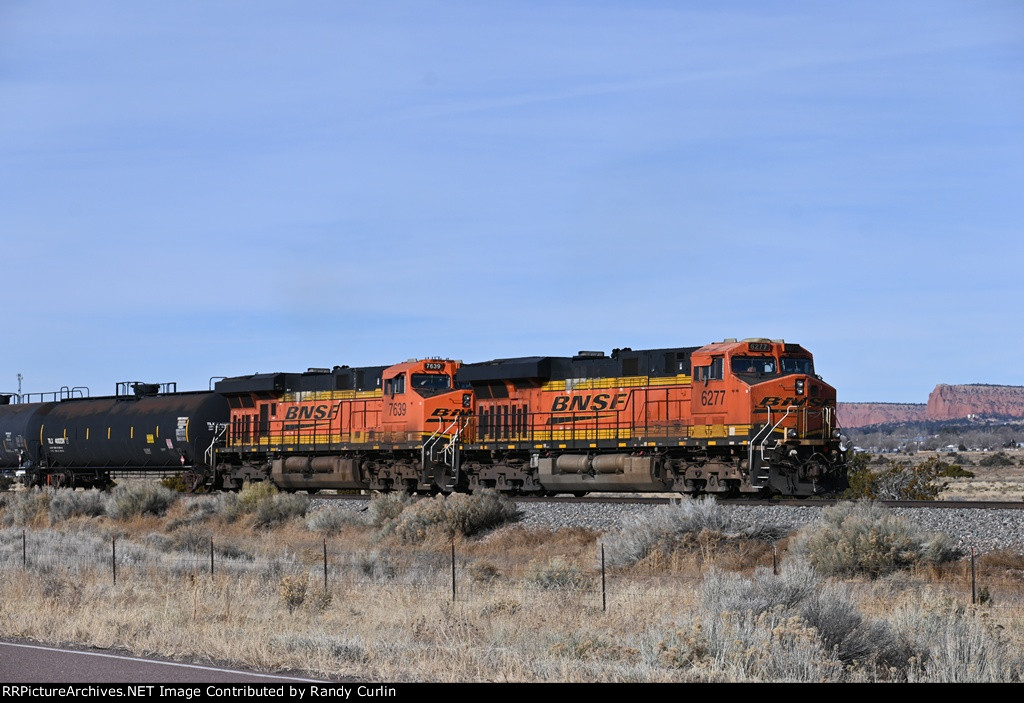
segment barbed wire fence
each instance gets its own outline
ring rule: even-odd
[[[596,542],[593,562],[587,566],[557,557],[515,567],[495,563],[495,559],[461,553],[454,539],[444,550],[435,547],[347,550],[324,537],[319,543],[293,547],[283,545],[276,555],[257,557],[243,552],[226,541],[220,545],[215,535],[193,540],[188,549],[166,550],[115,536],[70,542],[7,529],[0,542],[0,569],[42,573],[107,573],[111,585],[152,578],[186,577],[192,580],[222,576],[253,577],[279,586],[280,596],[290,608],[317,588],[324,596],[356,589],[377,589],[383,593],[417,593],[441,602],[475,604],[506,594],[525,602],[555,600],[560,607],[573,607],[605,612],[640,599],[693,593],[703,580],[703,572],[677,572],[638,567],[608,568],[602,542]],[[963,563],[962,577],[930,581],[929,588],[959,602],[998,608],[1019,607],[1024,600],[1024,573],[1005,568],[979,566],[980,552],[972,548]],[[764,568],[779,574],[780,564],[777,551],[772,552],[770,563],[761,558],[743,566],[747,569]],[[715,566],[713,559],[704,565],[704,571]]]

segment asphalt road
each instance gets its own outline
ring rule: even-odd
[[[0,645],[0,680],[3,684],[24,683],[81,684],[116,683],[168,684],[179,685],[193,683],[245,683],[262,686],[266,685],[324,683],[351,681],[342,677],[335,679],[319,679],[307,677],[300,673],[262,673],[208,665],[200,665],[136,657],[128,654],[101,650],[53,647],[25,641],[1,640]]]

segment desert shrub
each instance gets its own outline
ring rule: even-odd
[[[261,502],[257,507],[252,517],[252,524],[258,528],[266,528],[284,523],[294,518],[303,518],[308,508],[308,500],[300,496],[289,494],[276,494],[269,500]]]
[[[777,575],[766,569],[758,569],[752,577],[712,570],[704,580],[700,589],[699,627],[675,632],[664,640],[663,650],[681,661],[713,663],[715,668],[732,669],[740,679],[817,681],[842,679],[844,668],[866,671],[886,670],[895,678],[904,679],[906,669],[919,653],[883,622],[868,620],[858,611],[845,587],[826,582],[805,563],[792,563]]]
[[[987,454],[977,462],[977,466],[982,467],[996,468],[1000,467],[1013,466],[1015,463],[1013,458],[1001,451]]]
[[[159,481],[161,485],[170,490],[180,493],[186,492],[187,486],[183,475],[179,473],[171,476],[166,476]]]
[[[165,528],[166,532],[172,532],[186,526],[200,526],[215,518],[219,517],[225,513],[226,494],[199,498],[195,497],[185,501],[179,501],[176,505],[180,507],[180,513],[173,517],[169,516]]]
[[[6,526],[40,526],[46,523],[50,504],[53,498],[53,490],[40,489],[4,495],[2,502],[2,524]]]
[[[529,565],[523,580],[529,585],[543,589],[580,589],[592,585],[593,578],[585,573],[581,568],[562,557],[556,556],[550,558],[545,562],[534,562]]]
[[[482,561],[476,561],[468,565],[467,569],[467,573],[474,582],[481,583],[491,583],[498,579],[501,573],[499,567],[489,561],[484,560]]]
[[[307,580],[305,576],[286,576],[279,582],[279,593],[290,614],[306,601],[307,587]]]
[[[307,530],[328,534],[335,534],[345,527],[355,525],[364,525],[363,513],[357,513],[344,507],[333,505],[328,505],[319,508],[307,514],[305,519]]]
[[[391,522],[384,525],[383,529],[405,541],[413,542],[424,540],[431,532],[442,533],[446,524],[447,513],[444,496],[439,495],[431,499],[424,499],[413,502],[407,507]]]
[[[224,507],[224,516],[227,521],[234,522],[255,512],[261,502],[272,499],[278,492],[275,486],[271,482],[262,481],[260,482],[246,482],[238,493],[230,493],[225,496]]]
[[[65,489],[58,489],[53,494],[48,510],[51,522],[56,523],[77,516],[97,517],[106,513],[106,496],[98,490],[77,491]]]
[[[921,564],[934,564],[956,559],[958,554],[950,539],[945,535],[925,533],[908,521],[901,518],[879,504],[869,501],[843,503],[823,509],[820,520],[800,529],[789,547],[793,553],[804,557],[822,574],[843,576],[866,575],[873,578]]]
[[[464,536],[471,536],[503,524],[516,520],[520,514],[514,503],[497,491],[485,489],[472,494],[454,494],[445,498],[445,523],[449,534],[460,534]]]
[[[957,466],[969,466],[973,465],[973,462],[967,455],[955,452],[950,452],[945,457],[947,460]],[[969,475],[973,477],[973,474]]]
[[[246,483],[238,494],[227,494],[224,501],[224,516],[230,523],[247,518],[255,528],[266,528],[281,524],[291,519],[304,516],[308,507],[308,501],[303,497],[280,492],[271,482]]]
[[[182,552],[193,553],[200,551],[206,552],[212,542],[209,533],[205,530],[197,526],[189,526],[175,531],[171,535],[175,549]]]
[[[1002,629],[978,611],[947,603],[917,604],[899,612],[892,619],[894,626],[900,628],[906,637],[916,642],[923,651],[911,673],[910,680],[933,683],[962,683],[1017,682],[1024,680],[1024,662],[1019,651],[1014,648]]]
[[[156,483],[144,482],[131,482],[116,487],[106,499],[106,514],[113,519],[122,520],[142,515],[149,515],[160,516],[166,513],[170,506],[179,498],[178,494]]]
[[[975,474],[968,470],[963,469],[959,463],[943,465],[937,474],[938,477],[949,478],[974,478]],[[965,463],[969,465],[969,461]]]
[[[380,581],[387,581],[395,578],[398,573],[398,567],[391,555],[375,551],[361,552],[356,557],[356,567],[363,576]]]
[[[694,501],[684,501],[625,519],[620,529],[609,534],[604,541],[606,563],[611,566],[624,566],[634,564],[656,553],[666,557],[676,551],[694,548],[706,543],[714,536],[714,541],[752,539],[772,542],[789,532],[789,526],[751,523],[736,519],[713,498]]]
[[[383,494],[377,494],[373,496],[367,509],[367,522],[376,527],[383,527],[393,521],[409,506],[413,504],[414,500],[409,494],[402,492],[392,492]]]
[[[958,465],[945,462],[935,457],[930,458],[918,464],[906,461],[884,460],[880,469],[872,469],[864,462],[854,462],[848,471],[849,487],[843,496],[850,499],[893,500],[935,500],[947,484],[940,478],[955,477],[974,477],[973,473],[964,470]]]
[[[729,681],[776,681],[821,682],[841,680],[843,665],[837,654],[822,642],[815,629],[800,616],[796,606],[813,590],[813,577],[802,570],[795,578],[786,574],[776,577],[765,571],[760,571],[751,579],[713,569],[701,584],[695,622],[672,630],[664,636],[659,646],[663,662],[671,666],[699,672],[705,671]],[[766,593],[765,581],[775,581]]]
[[[407,541],[421,541],[431,534],[441,534],[450,538],[456,535],[470,536],[515,519],[519,514],[513,503],[495,491],[486,488],[473,494],[455,494],[416,501],[404,508],[386,528],[401,539]]]

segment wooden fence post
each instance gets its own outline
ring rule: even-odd
[[[971,546],[970,572],[971,570],[971,601],[972,605],[976,605],[976,579],[975,556],[975,548]]]
[[[605,550],[603,542],[601,545],[601,576],[602,598],[602,609],[605,613],[607,609],[606,604],[606,581],[605,558]]]

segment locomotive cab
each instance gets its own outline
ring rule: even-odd
[[[692,395],[695,434],[744,436],[748,447],[746,466],[753,477],[765,467],[766,486],[774,491],[789,494],[828,493],[844,488],[844,459],[838,443],[839,433],[836,417],[836,391],[814,374],[813,356],[799,345],[768,339],[746,339],[741,341],[729,340],[703,348],[694,355],[694,391]]]
[[[455,387],[455,375],[460,364],[456,361],[436,359],[411,360],[391,367],[383,373],[383,424],[386,439],[396,442],[421,442],[435,436],[451,437],[460,435],[465,424],[459,420],[472,414],[472,392]]]

